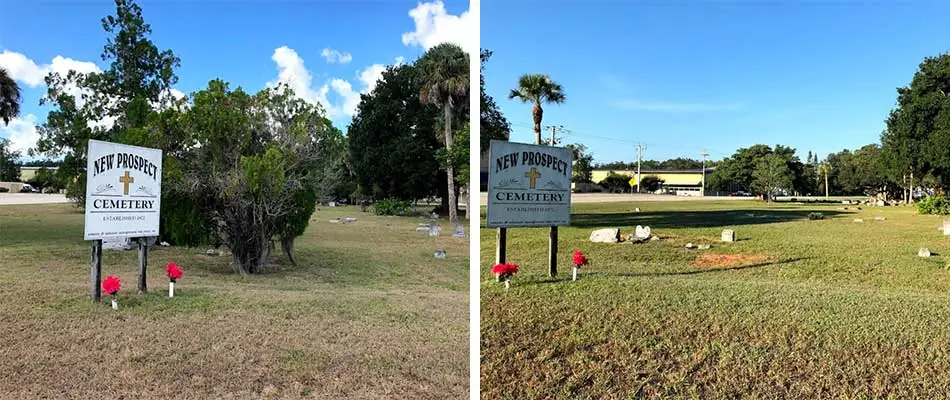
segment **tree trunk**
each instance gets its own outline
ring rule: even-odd
[[[913,198],[914,180],[914,176],[913,169],[910,174],[910,182],[909,191],[910,189],[909,198],[909,203],[913,203],[914,199]]]
[[[285,255],[293,266],[296,266],[297,264],[294,257],[293,252],[294,239],[292,238],[282,237],[280,238],[282,250]]]
[[[827,200],[829,196],[828,176],[828,174],[826,170],[824,174],[825,182],[825,199]]]
[[[466,185],[466,198],[467,196],[466,203],[466,219],[469,220],[471,219],[471,213],[473,212],[472,203],[472,198],[471,183],[470,183]]]
[[[450,222],[454,223],[458,223],[457,214],[457,203],[454,178],[454,169],[450,162],[446,167],[447,179],[448,201]],[[451,149],[454,142],[454,138],[452,130],[452,119],[453,115],[450,102],[446,102],[443,106],[444,111],[445,129],[445,141],[446,149]]]
[[[536,138],[536,144],[542,144],[541,133],[541,125],[543,118],[543,109],[540,104],[541,103],[536,102],[533,108],[532,112],[534,124],[534,130]]]

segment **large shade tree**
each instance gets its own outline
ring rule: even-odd
[[[108,36],[101,58],[110,63],[108,68],[101,72],[82,73],[70,70],[65,76],[52,72],[46,77],[47,93],[40,103],[52,105],[46,121],[38,130],[40,137],[37,143],[37,152],[50,156],[64,156],[63,166],[58,170],[70,184],[67,188],[67,196],[77,201],[80,206],[84,205],[86,154],[87,144],[90,139],[105,140],[122,143],[132,143],[145,133],[144,129],[153,111],[173,102],[171,88],[178,80],[174,71],[179,65],[179,58],[170,50],[161,50],[150,40],[151,28],[144,20],[142,10],[133,0],[115,0],[116,13],[102,18],[101,23]]]
[[[4,120],[4,125],[8,125],[10,121],[19,115],[21,98],[20,88],[5,68],[0,68],[0,119]]]
[[[905,87],[898,88],[897,108],[891,111],[886,121],[887,127],[881,136],[883,163],[892,180],[901,179],[906,176],[910,187],[914,186],[920,178],[928,174],[932,175],[941,187],[945,189],[950,188],[950,53],[934,57],[928,57],[921,63],[910,84]]]
[[[324,159],[334,159],[342,133],[325,117],[322,109],[296,97],[283,85],[251,94],[239,88],[231,90],[226,82],[214,80],[204,89],[193,94],[193,105],[184,109],[151,114],[141,143],[163,148],[175,157],[163,159],[163,212],[178,220],[163,220],[168,235],[177,243],[200,242],[209,239],[228,246],[232,253],[235,271],[244,274],[259,273],[270,262],[272,241],[278,240],[290,261],[294,263],[293,240],[304,232],[316,205]],[[165,198],[175,200],[168,209]],[[168,141],[180,142],[181,146],[168,145]]]
[[[786,190],[791,188],[794,178],[794,174],[788,166],[786,159],[779,154],[775,153],[764,156],[760,159],[752,173],[753,178],[752,187],[755,193],[764,195],[770,202],[772,197],[781,190]]]
[[[442,110],[443,116],[441,121],[444,134],[445,149],[453,149],[454,137],[453,122],[461,111],[467,107],[470,89],[469,74],[469,55],[457,45],[449,43],[443,43],[429,49],[418,61],[422,76],[419,98],[424,103],[437,105]],[[452,222],[458,222],[454,166],[450,162],[444,164],[447,176],[449,217]]]
[[[439,165],[435,155],[439,145],[435,121],[440,114],[436,106],[422,103],[418,97],[422,82],[422,70],[414,64],[387,67],[371,93],[363,94],[357,112],[348,128],[348,157],[361,197],[376,200],[387,198],[396,198],[404,200],[416,200],[436,194]]]
[[[535,140],[536,144],[541,144],[541,126],[543,118],[543,109],[542,104],[562,104],[566,99],[563,87],[548,76],[543,74],[525,74],[520,77],[516,88],[511,90],[509,94],[509,99],[515,99],[519,100],[523,103],[533,103],[532,114],[534,124]]]

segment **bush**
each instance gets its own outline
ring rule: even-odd
[[[817,212],[813,212],[808,214],[808,219],[811,220],[820,220],[824,219],[824,217],[823,213]]]
[[[4,193],[9,192],[9,189],[5,187],[0,187],[0,193]]]
[[[375,202],[373,206],[375,215],[406,215],[410,210],[412,204],[408,201],[392,198],[388,198]]]
[[[928,215],[950,215],[950,200],[943,196],[933,196],[920,200],[917,204],[917,210],[919,214]]]

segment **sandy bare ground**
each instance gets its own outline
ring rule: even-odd
[[[692,196],[656,195],[648,194],[622,194],[600,193],[575,193],[571,195],[571,203],[597,203],[620,202],[645,202],[668,201],[691,201],[714,200],[750,200],[755,199],[752,197],[718,197],[706,196],[708,197]],[[487,204],[487,193],[483,192],[480,195],[480,202],[479,204],[483,206]]]
[[[50,194],[28,193],[0,193],[0,205],[36,204],[42,204],[65,203],[69,201],[64,194]]]

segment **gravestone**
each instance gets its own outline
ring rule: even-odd
[[[884,206],[886,205],[884,201],[882,200],[877,200],[875,204],[877,206]]]
[[[464,227],[460,226],[462,225],[457,225],[455,228],[455,232],[452,236],[455,238],[465,238],[465,232]]]
[[[328,220],[330,221],[328,222],[333,223],[339,223],[342,221],[338,218],[332,218]]]
[[[590,236],[589,241],[596,243],[616,243],[619,241],[620,231],[618,228],[606,228],[593,231]]]
[[[647,239],[650,237],[651,233],[651,228],[648,226],[643,226],[637,225],[635,231],[635,236],[639,239]]]
[[[416,229],[417,232],[426,233],[426,234],[428,233],[429,229],[428,225],[424,226],[418,226]]]
[[[641,212],[639,208],[635,208],[635,212],[638,213],[640,213]]]
[[[698,247],[697,248],[702,250],[706,249],[710,249],[711,247],[711,245],[709,244],[700,244],[696,246]]]
[[[874,219],[876,221],[885,221],[886,219],[886,217],[880,216],[875,216]]]
[[[429,228],[428,232],[430,237],[436,237],[440,235],[441,228],[439,224],[435,223],[429,224]]]
[[[943,223],[943,227],[942,228],[945,236],[948,235],[950,235],[950,219],[945,219]]]
[[[445,259],[447,256],[447,254],[445,250],[443,249],[436,249],[436,250],[434,253],[434,258],[439,259]]]
[[[730,229],[722,230],[721,239],[724,242],[734,242],[735,240],[735,231]]]
[[[864,222],[863,218],[857,218],[853,220],[853,222],[858,223],[862,223]]]
[[[695,244],[691,243],[687,243],[685,246],[685,248],[690,249],[695,249],[697,246]]]
[[[435,212],[432,212],[430,216],[434,219],[438,219],[439,218],[439,214]]]
[[[931,255],[931,253],[929,249],[927,248],[920,248],[918,251],[918,256],[921,257],[930,257]]]
[[[328,206],[331,207],[336,207],[336,202],[334,201],[330,201],[329,203],[328,201]]]

